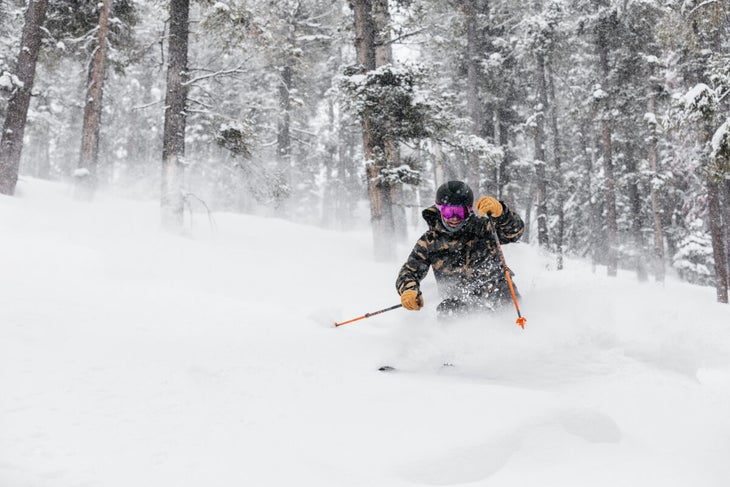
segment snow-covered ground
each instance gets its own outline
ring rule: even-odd
[[[602,267],[594,274],[587,263],[569,260],[563,272],[551,270],[551,260],[524,243],[504,247],[523,297],[522,310],[528,320],[525,331],[515,325],[514,309],[489,318],[445,324],[435,322],[436,288],[430,275],[424,288],[426,308],[420,312],[396,310],[337,328],[332,324],[399,303],[393,283],[401,262],[373,264],[370,233],[364,230],[344,233],[251,216],[216,214],[214,231],[204,215],[197,215],[191,238],[159,233],[157,205],[101,196],[92,205],[74,201],[65,186],[23,179],[15,197],[0,196],[0,487],[47,487],[412,486],[416,485],[543,486],[730,486],[730,306],[715,303],[714,290],[670,280],[664,285],[637,282],[631,273],[608,279]],[[397,366],[397,373],[378,372],[383,363]],[[399,261],[406,258],[411,242],[399,248]]]

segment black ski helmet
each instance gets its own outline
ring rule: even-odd
[[[436,204],[470,207],[473,206],[474,196],[470,187],[465,183],[461,181],[448,181],[440,186],[437,190],[436,195]]]

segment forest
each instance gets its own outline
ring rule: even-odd
[[[730,238],[730,3],[726,0],[326,0],[0,0],[0,117],[4,120],[0,150],[0,194],[15,195],[19,178],[32,177],[68,183],[77,198],[93,203],[95,193],[110,190],[132,197],[159,198],[161,226],[175,232],[184,232],[193,212],[229,211],[277,217],[344,231],[363,219],[372,226],[374,259],[392,260],[410,225],[417,225],[420,209],[433,203],[436,186],[453,178],[466,181],[477,195],[493,195],[521,213],[528,230],[523,238],[553,256],[556,270],[562,269],[564,256],[586,258],[613,277],[620,269],[635,272],[637,279],[663,281],[669,271],[692,283],[716,287],[718,301],[728,303]]]

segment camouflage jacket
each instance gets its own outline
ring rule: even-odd
[[[448,232],[444,226],[439,211],[434,205],[422,211],[422,215],[430,228],[420,237],[398,275],[396,282],[396,287],[399,294],[408,289],[419,289],[420,284],[431,266],[442,298],[454,298],[467,301],[487,295],[504,286],[506,282],[497,247],[494,241],[490,219],[473,214],[469,216],[462,227],[453,232]],[[494,220],[499,241],[503,244],[518,241],[524,231],[524,223],[520,217],[503,204],[504,208],[503,214]]]

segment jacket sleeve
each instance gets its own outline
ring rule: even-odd
[[[417,242],[404,265],[401,268],[396,281],[396,288],[399,295],[403,293],[403,291],[411,289],[419,290],[420,283],[428,272],[430,265],[428,258],[426,234],[424,234]]]
[[[494,220],[496,225],[497,234],[501,243],[509,243],[518,241],[524,233],[524,223],[520,216],[509,208],[503,201],[502,203],[504,210],[502,215]]]
[[[524,232],[524,222],[518,214],[510,209],[502,202],[503,208],[503,214],[496,218],[482,217],[473,217],[469,223],[469,230],[474,236],[487,235],[490,240],[492,239],[492,233],[491,222],[494,222],[497,234],[500,244],[510,243],[518,241]]]

